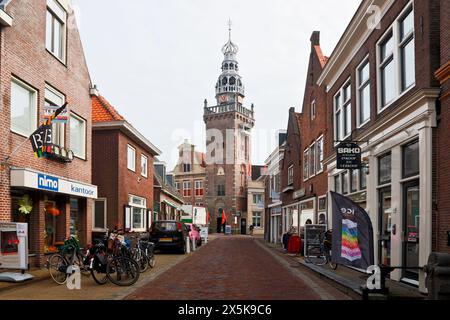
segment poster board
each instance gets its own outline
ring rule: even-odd
[[[207,215],[206,208],[202,207],[193,207],[193,223],[197,225],[207,225]]]
[[[206,242],[208,239],[208,237],[209,231],[207,226],[202,226],[204,227],[200,227],[200,236],[202,240]]]
[[[327,230],[327,225],[316,225],[309,224],[305,225],[304,248],[304,253],[305,257],[314,256],[314,257],[321,256],[323,253],[321,246]]]
[[[0,269],[11,269],[28,270],[28,224],[22,223],[0,222]]]
[[[232,233],[232,229],[231,225],[226,225],[225,228],[225,234],[227,235],[231,235]]]

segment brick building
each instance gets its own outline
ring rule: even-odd
[[[97,188],[91,184],[91,105],[90,92],[91,82],[73,12],[68,0],[55,0],[37,1],[33,0],[9,1],[2,0],[0,4],[0,89],[1,131],[0,154],[2,164],[0,172],[0,221],[27,222],[29,227],[30,266],[42,266],[46,259],[45,254],[56,250],[56,246],[71,234],[78,236],[84,246],[91,241],[92,215],[93,198],[96,198]],[[69,102],[68,123],[54,123],[52,129],[53,146],[51,155],[47,158],[35,158],[28,138],[43,122],[44,110],[51,106],[61,106],[65,101]],[[31,199],[32,210],[30,214],[25,215],[19,212],[19,202],[27,198]]]
[[[439,46],[439,1],[399,1],[376,1],[380,14],[378,23],[374,25],[371,8],[372,1],[363,1],[341,38],[318,80],[318,84],[327,88],[328,127],[328,141],[358,141],[363,153],[363,158],[369,166],[360,170],[348,171],[336,169],[335,143],[327,144],[325,164],[329,177],[329,189],[344,194],[353,199],[368,211],[374,228],[375,263],[391,265],[416,267],[425,265],[432,250],[433,219],[436,200],[436,192],[433,181],[436,158],[437,99],[440,89],[434,73],[440,67]],[[391,279],[419,286],[421,292],[425,292],[425,275],[422,271],[398,269],[391,274]]]
[[[117,227],[129,232],[146,232],[153,218],[154,157],[162,152],[121,116],[111,104],[94,90],[92,97],[92,128],[93,136],[92,143],[93,155],[92,162],[93,180],[98,187],[98,198],[95,203],[94,222],[93,229],[95,233],[104,232],[105,228],[111,229]]]
[[[173,220],[180,221],[182,220],[184,200],[182,196],[177,190],[175,186],[175,181],[171,174],[166,174],[166,164],[155,159],[154,188],[154,220]]]
[[[175,182],[175,186],[179,194],[183,195],[184,202],[186,205],[190,205],[200,207],[206,206],[205,195],[206,166],[205,155],[204,153],[196,151],[195,146],[186,141],[178,147],[179,151],[179,159],[175,167],[172,172]]]
[[[234,216],[239,215],[238,224],[242,226],[242,230],[246,230],[247,222],[245,218],[247,211],[247,182],[251,175],[251,145],[250,140],[251,130],[254,126],[254,110],[252,105],[251,109],[244,107],[244,87],[239,72],[239,65],[236,58],[238,48],[230,39],[223,48],[224,60],[221,67],[222,72],[216,85],[217,106],[208,106],[206,99],[204,107],[204,120],[206,127],[206,150],[206,198],[207,208],[211,216],[211,224],[212,230],[219,232],[224,229],[221,225],[222,213],[225,212],[227,223],[231,224],[234,220]]]

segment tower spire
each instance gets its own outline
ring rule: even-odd
[[[231,41],[231,37],[232,25],[232,20],[230,19],[228,20],[229,34],[229,41]]]

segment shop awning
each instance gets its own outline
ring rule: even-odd
[[[178,206],[175,204],[167,200],[163,200],[163,202],[172,207],[173,207],[173,208],[178,210]]]

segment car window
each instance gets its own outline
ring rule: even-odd
[[[176,231],[177,229],[176,223],[172,222],[156,222],[155,225],[155,229],[161,231]]]

